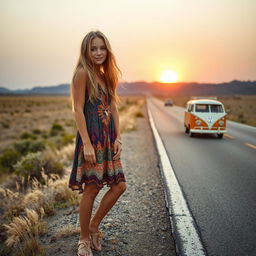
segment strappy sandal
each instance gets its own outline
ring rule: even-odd
[[[77,256],[93,256],[93,254],[91,250],[91,241],[87,240],[84,240],[80,241],[79,239],[78,245],[78,249]]]
[[[97,250],[97,251],[101,251],[102,247],[101,246],[101,241],[104,236],[104,233],[100,231],[94,233],[90,233],[91,241],[91,248]],[[95,244],[96,241],[96,246]]]

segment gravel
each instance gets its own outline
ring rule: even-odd
[[[128,185],[127,189],[107,215],[102,222],[100,228],[105,234],[102,243],[102,252],[93,252],[94,256],[169,256],[176,255],[174,240],[171,233],[171,224],[165,204],[164,192],[160,176],[160,172],[158,166],[158,158],[154,143],[145,104],[142,110],[145,118],[137,118],[138,126],[138,130],[127,132],[122,134],[123,148],[121,158]],[[69,216],[65,214],[73,209],[67,208],[58,211],[56,215],[47,219],[49,229],[47,234],[41,239],[44,245],[48,247],[47,254],[56,256],[63,255],[76,255],[77,243],[79,238],[78,234],[66,237],[56,238],[56,233],[59,228],[71,225],[79,228],[79,221],[78,208],[74,209]],[[94,212],[100,200],[108,188],[104,187],[97,196],[94,206]]]

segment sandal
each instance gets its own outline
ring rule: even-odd
[[[77,256],[93,256],[90,246],[91,246],[91,241],[89,240],[79,240],[78,245],[78,249]]]
[[[97,251],[101,251],[102,247],[101,246],[101,241],[104,236],[104,233],[100,231],[94,233],[90,233],[91,241],[91,246],[92,244],[91,248],[97,250]]]

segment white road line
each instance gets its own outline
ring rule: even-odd
[[[150,124],[152,129],[157,147],[158,153],[160,158],[161,168],[160,168],[163,181],[165,185],[165,197],[167,208],[168,208],[173,229],[172,232],[176,241],[176,247],[178,255],[195,256],[202,256],[207,255],[205,251],[195,227],[195,223],[189,210],[180,187],[177,180],[173,169],[170,162],[162,141],[156,128],[152,116],[151,112],[148,107],[148,112]]]

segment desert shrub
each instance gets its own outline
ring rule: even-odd
[[[33,129],[32,132],[34,134],[41,134],[41,130],[36,128],[37,129]]]
[[[48,135],[47,131],[42,131],[41,134],[42,138],[46,139],[47,138],[50,136]]]
[[[45,142],[40,140],[41,141],[33,141],[29,139],[25,139],[14,143],[14,147],[17,152],[24,156],[30,152],[34,152],[43,151],[45,148]]]
[[[33,152],[29,153],[25,156],[22,157],[14,166],[15,172],[17,175],[24,176],[25,180],[30,176],[31,179],[35,178],[40,182],[44,183],[44,179],[42,177],[42,170],[44,170],[45,174],[50,174],[52,173],[62,175],[64,172],[64,166],[54,157],[54,153],[47,150],[47,151],[40,153],[42,152]]]
[[[38,141],[32,141],[29,147],[29,151],[32,152],[36,152],[45,150],[46,147],[44,141],[40,141],[42,140]]]
[[[14,143],[14,147],[16,151],[20,153],[21,155],[25,155],[29,152],[29,148],[31,143],[31,140],[27,139],[23,140],[22,140]]]
[[[2,127],[5,128],[10,128],[10,127],[9,123],[6,122],[2,122]]]
[[[19,153],[12,149],[8,149],[4,151],[0,157],[0,172],[12,172],[14,171],[13,166],[18,160],[21,156],[20,153]]]
[[[54,123],[52,126],[53,131],[54,130],[63,131],[64,130],[62,126],[63,125],[57,124],[59,123]]]
[[[74,134],[67,134],[65,132],[61,139],[61,146],[63,146],[68,145],[68,144],[73,142],[74,136],[75,138]]]
[[[144,117],[143,113],[141,111],[137,111],[135,114],[135,117],[141,118],[139,117]]]
[[[28,132],[23,132],[20,136],[21,139],[32,139],[34,140],[38,137],[36,136],[35,135]]]
[[[35,152],[37,153],[29,153],[25,156],[22,157],[20,161],[17,162],[14,166],[15,172],[17,175],[24,176],[26,180],[28,177],[28,176],[37,178],[39,181],[41,173],[40,175],[40,173],[43,163],[40,152]]]
[[[64,131],[64,130],[63,126],[57,123],[54,123],[51,128],[50,133],[51,136],[55,136],[59,134],[60,132]]]

